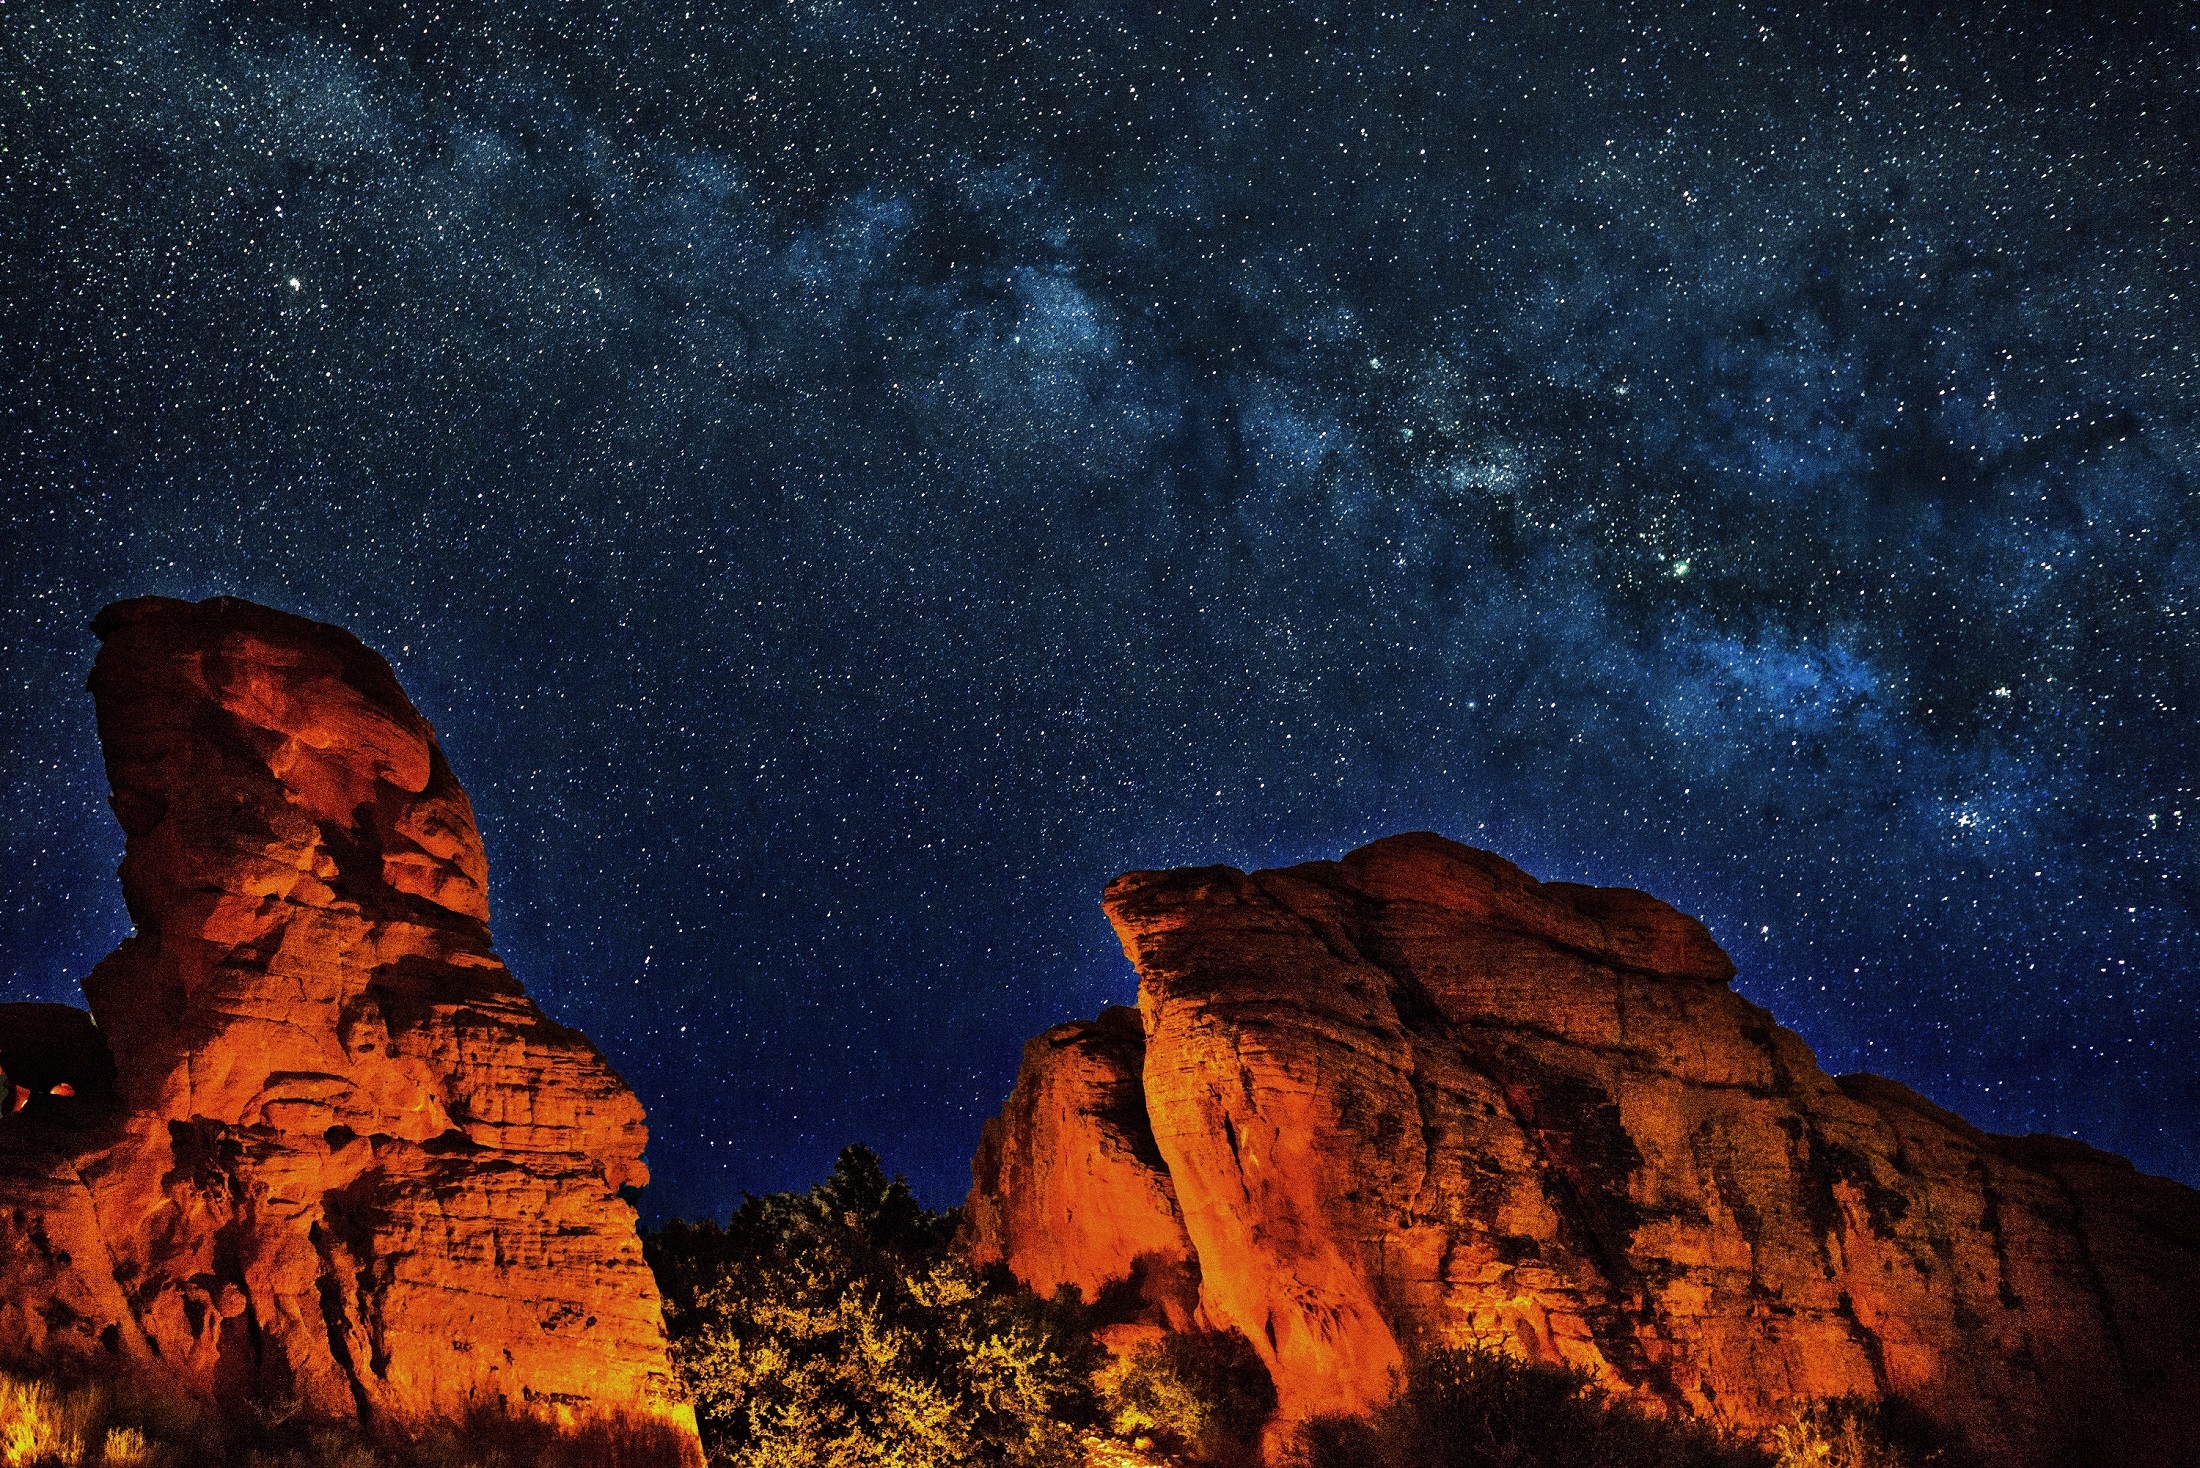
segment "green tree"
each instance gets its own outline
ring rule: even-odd
[[[940,1468],[964,1464],[1033,1468],[1079,1461],[1076,1424],[1090,1418],[1089,1352],[1074,1299],[1050,1305],[1026,1293],[987,1286],[950,1251],[954,1217],[925,1211],[867,1148],[844,1150],[829,1179],[805,1193],[750,1197],[725,1225],[674,1223],[647,1241],[666,1298],[675,1366],[693,1396],[711,1462],[733,1468]]]

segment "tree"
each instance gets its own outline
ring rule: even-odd
[[[666,1298],[674,1364],[693,1397],[711,1462],[733,1468],[940,1468],[963,1464],[1032,1468],[1080,1461],[1076,1424],[1091,1417],[1090,1353],[1074,1298],[1050,1305],[1025,1292],[987,1287],[949,1248],[955,1218],[925,1210],[867,1148],[849,1147],[824,1182],[804,1193],[748,1198],[726,1225],[673,1223],[647,1243]]]

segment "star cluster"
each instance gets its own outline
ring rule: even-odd
[[[0,996],[61,999],[126,929],[88,699],[89,615],[118,596],[238,594],[347,625],[391,659],[482,813],[501,949],[547,1009],[595,1037],[650,1106],[660,1216],[814,1179],[846,1140],[870,1141],[934,1203],[953,1201],[1026,1035],[1134,992],[1096,898],[1118,870],[1198,862],[1283,864],[1418,827],[1497,849],[1542,876],[1642,886],[1707,919],[1759,1000],[1841,1069],[1883,1071],[1996,1130],[2067,1132],[2200,1182],[2200,1025],[2193,1019],[2200,701],[2200,161],[2194,25],[2086,8],[1741,5],[1216,8],[821,0],[345,0],[9,1],[0,114],[0,861]]]

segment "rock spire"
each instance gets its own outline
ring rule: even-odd
[[[471,807],[431,730],[380,657],[342,630],[230,598],[189,604],[149,597],[109,606],[93,625],[103,644],[90,680],[116,815],[127,838],[120,879],[136,931],[84,981],[97,1029],[48,1014],[0,1013],[0,1054],[33,1023],[69,1035],[91,1084],[0,1122],[0,1350],[16,1368],[125,1372],[236,1411],[299,1412],[397,1430],[485,1411],[638,1419],[667,1433],[676,1460],[694,1456],[692,1416],[672,1389],[659,1299],[620,1188],[646,1182],[642,1107],[587,1038],[546,1018],[491,948],[485,857]]]

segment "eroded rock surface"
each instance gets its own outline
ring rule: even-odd
[[[1745,1430],[1765,1429],[1811,1398],[1897,1395],[1963,1434],[1993,1463],[2200,1462],[2200,1194],[2072,1141],[1990,1136],[1887,1079],[1823,1074],[1804,1042],[1727,987],[1734,968],[1699,923],[1640,893],[1537,882],[1497,857],[1430,836],[1410,834],[1328,861],[1249,875],[1224,867],[1124,875],[1108,888],[1105,907],[1141,978],[1142,1045],[1099,1035],[1120,1020],[1060,1026],[1028,1047],[1016,1090],[974,1167],[973,1242],[1044,1293],[1064,1281],[1103,1291],[1181,1222],[1202,1324],[1240,1329],[1271,1366],[1286,1421],[1373,1406],[1416,1350],[1477,1342],[1597,1370],[1607,1384]]]
[[[1142,1079],[1145,1040],[1138,1010],[1113,1006],[1094,1020],[1060,1025],[1026,1044],[1019,1078],[1001,1116],[986,1124],[973,1166],[975,1185],[966,1206],[965,1229],[972,1262],[982,1267],[1004,1262],[1020,1280],[1046,1280],[1050,1294],[1064,1284],[1076,1286],[1088,1302],[1127,1293],[1138,1323],[1186,1328],[1197,1306],[1197,1268],[1170,1177],[1147,1120]]]
[[[484,1410],[637,1414],[694,1434],[667,1370],[661,1308],[621,1186],[646,1182],[642,1107],[586,1038],[545,1018],[490,947],[484,854],[470,806],[435,738],[383,661],[344,631],[228,598],[194,604],[147,597],[109,607],[93,625],[104,644],[90,679],[116,813],[127,837],[120,877],[136,931],[84,981],[112,1065],[110,1089],[0,1123],[0,1354],[19,1367],[128,1371],[221,1404],[400,1427]]]

